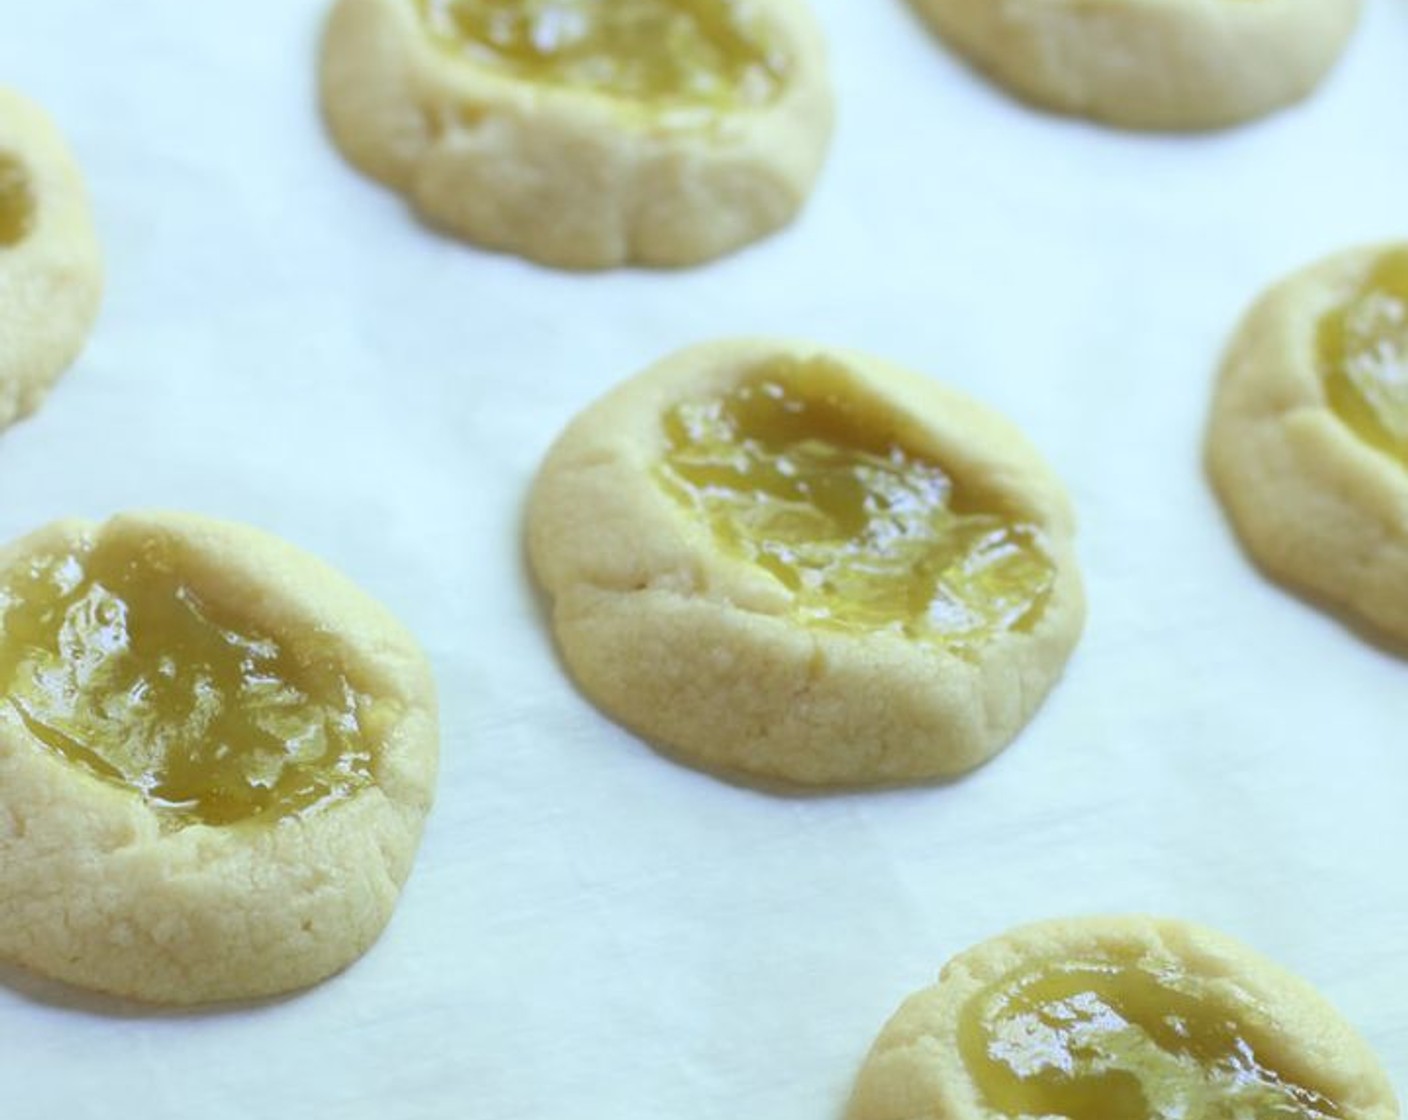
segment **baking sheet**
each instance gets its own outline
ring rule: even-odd
[[[0,74],[57,116],[86,168],[109,264],[106,305],[90,347],[37,416],[0,437],[0,538],[60,517],[169,506],[253,522],[327,558],[389,604],[428,646],[443,694],[443,769],[438,803],[395,921],[363,962],[311,992],[264,1005],[178,1015],[85,996],[13,971],[0,971],[0,1059],[6,1120],[59,1116],[627,1118],[812,1120],[839,1116],[857,1067],[886,1016],[958,949],[1026,920],[1096,911],[1156,911],[1217,925],[1310,979],[1360,1028],[1408,1089],[1408,756],[1401,748],[1406,666],[1260,578],[1239,551],[1200,472],[1199,449],[1216,357],[1248,299],[1279,274],[1339,247],[1405,234],[1408,6],[1372,0],[1345,60],[1313,101],[1268,121],[1215,136],[1141,137],[1041,115],[1004,98],[928,39],[901,0],[816,0],[830,37],[842,116],[828,167],[803,218],[787,232],[721,263],[681,274],[562,275],[439,239],[341,161],[320,130],[313,83],[321,1],[250,0],[238,5],[9,0],[0,34]],[[1069,484],[1079,508],[1091,619],[1063,683],[1019,743],[985,769],[949,787],[825,798],[785,799],[725,785],[667,762],[596,714],[561,675],[520,555],[521,504],[540,455],[575,409],[676,346],[736,332],[797,335],[873,351],[963,387],[1020,422]]]

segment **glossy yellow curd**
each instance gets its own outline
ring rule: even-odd
[[[762,567],[792,593],[796,616],[807,624],[849,631],[894,631],[967,654],[1002,632],[1031,630],[1048,602],[1056,575],[1035,527],[995,511],[975,508],[942,466],[899,445],[882,413],[868,403],[844,368],[826,359],[784,359],[760,368],[723,396],[680,404],[663,418],[668,449],[657,473],[665,490],[707,523],[720,550]]]
[[[143,797],[168,825],[227,825],[256,818],[269,821],[311,813],[370,784],[385,709],[354,688],[333,656],[315,640],[293,645],[208,604],[170,542],[152,541],[111,543],[32,557],[0,587],[0,701],[12,709],[37,741],[67,763]]]
[[[1362,440],[1408,468],[1408,248],[1384,254],[1352,299],[1325,315],[1319,326],[1319,359],[1329,403],[1336,415]]]
[[[1331,1120],[1343,1114],[1329,1097],[1278,1069],[1265,1037],[1245,1022],[1247,1007],[1175,969],[1151,969],[1136,960],[1095,958],[1046,963],[1004,978],[974,998],[962,1013],[959,1036],[961,1055],[985,1106],[994,1116],[1058,1118],[1065,1120]]]
[[[684,106],[720,109],[765,103],[774,97],[787,77],[788,60],[752,13],[749,0],[417,0],[431,36],[444,50],[515,78],[551,86],[578,89],[663,108]]]

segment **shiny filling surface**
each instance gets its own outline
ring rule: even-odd
[[[1249,1005],[1207,990],[1207,986],[1175,969],[1153,971],[1135,962],[1097,959],[1048,964],[1009,976],[977,995],[962,1012],[958,1036],[962,1058],[988,1111],[997,1116],[1059,1118],[1067,1120],[1331,1120],[1343,1115],[1336,1103],[1321,1092],[1285,1075],[1267,1058],[1268,1043],[1242,1021]]]
[[[13,156],[0,151],[0,247],[14,246],[24,239],[33,228],[37,207],[29,175],[23,164]]]
[[[270,820],[309,814],[370,784],[383,707],[356,691],[335,662],[312,647],[298,649],[209,607],[168,542],[150,539],[139,544],[102,542],[88,550],[40,555],[29,560],[0,587],[0,700],[17,714],[37,741],[63,759],[99,778],[137,792],[168,825],[226,825],[255,818]]]
[[[824,359],[785,359],[766,365],[722,397],[682,403],[664,416],[667,451],[657,474],[666,490],[708,523],[719,548],[767,570],[793,594],[795,614],[808,624],[854,631],[892,630],[967,653],[1000,632],[1030,630],[1042,613],[1054,582],[1054,567],[1040,546],[1036,528],[969,505],[942,467],[901,447],[885,416],[865,401],[845,369]]]
[[[1353,298],[1323,317],[1319,330],[1320,363],[1330,406],[1343,422],[1363,440],[1408,468],[1408,248],[1385,254]]]
[[[777,93],[789,70],[785,55],[762,33],[748,0],[418,0],[433,40],[457,55],[523,80],[593,91],[628,100],[661,105],[717,107],[767,102]]]

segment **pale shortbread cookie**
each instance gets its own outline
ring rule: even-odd
[[[35,410],[52,384],[77,356],[97,315],[102,285],[101,258],[81,175],[56,127],[38,107],[13,91],[0,87],[0,429]]]
[[[1358,17],[1359,0],[912,0],[950,45],[1009,90],[1039,106],[1128,128],[1178,130],[1218,128],[1258,117],[1302,99],[1315,87],[1338,58]]]
[[[801,0],[529,0],[507,5],[486,0],[339,0],[326,31],[321,78],[324,112],[338,146],[357,167],[406,195],[427,220],[471,241],[559,267],[591,269],[630,264],[686,266],[729,252],[782,226],[800,209],[819,171],[831,131],[832,109],[820,30]],[[614,31],[626,41],[615,56],[590,37],[603,18],[619,22]],[[495,42],[494,49],[455,40],[456,28],[479,29]]]
[[[1361,248],[1323,260],[1276,285],[1246,315],[1225,359],[1213,406],[1206,448],[1210,476],[1245,546],[1267,572],[1392,638],[1408,642],[1408,243]]]
[[[881,1032],[860,1074],[847,1120],[997,1120],[1038,1117],[1050,1120],[1106,1120],[1114,1116],[1169,1120],[1226,1120],[1233,1117],[1314,1120],[1396,1120],[1400,1113],[1388,1078],[1367,1044],[1312,987],[1228,936],[1187,923],[1141,916],[1053,921],[1023,927],[970,949],[946,965],[936,983],[908,999]]]
[[[367,949],[385,926],[409,870],[433,793],[438,745],[433,681],[423,653],[394,618],[337,572],[288,544],[249,528],[184,514],[127,514],[97,526],[77,521],[58,522],[0,551],[0,896],[0,957],[71,984],[149,1001],[181,1004],[265,996],[309,985],[344,967]]]
[[[745,340],[705,344],[670,357],[590,407],[567,428],[540,469],[527,520],[531,562],[552,600],[554,628],[566,663],[585,693],[608,714],[692,765],[732,775],[806,786],[875,785],[950,776],[974,767],[1006,745],[1027,722],[1057,679],[1082,627],[1084,603],[1073,548],[1073,514],[1059,482],[1010,423],[951,389],[873,358],[791,342]],[[782,498],[759,496],[736,482],[737,450]],[[740,424],[719,447],[707,447],[732,415]]]

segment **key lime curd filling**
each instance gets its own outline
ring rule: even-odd
[[[142,796],[167,826],[269,821],[310,814],[369,786],[390,703],[374,701],[354,688],[335,661],[313,643],[298,647],[214,610],[201,597],[197,579],[188,579],[169,541],[102,541],[89,548],[32,557],[0,587],[0,701],[11,708],[38,742],[71,765]]]
[[[29,175],[24,165],[14,156],[0,152],[0,247],[8,247],[16,245],[26,237],[33,227],[37,207]]]
[[[1408,468],[1408,249],[1399,249],[1382,256],[1365,282],[1349,301],[1326,314],[1319,324],[1319,361],[1329,402],[1335,414],[1361,439]]]
[[[1080,959],[1046,964],[1009,975],[976,995],[963,1010],[959,1025],[960,1054],[986,1108],[993,1116],[1109,1120],[1336,1120],[1344,1114],[1329,1096],[1280,1072],[1267,1054],[1276,1048],[1244,1021],[1247,1006],[1177,969],[1150,968],[1134,960]]]
[[[787,56],[751,13],[748,0],[417,0],[432,38],[447,51],[515,78],[593,92],[647,105],[722,109],[767,103],[777,95],[791,68]]]
[[[845,369],[829,359],[782,359],[760,368],[724,396],[679,404],[664,416],[667,451],[657,473],[665,490],[706,522],[721,550],[767,570],[792,593],[796,617],[810,625],[846,631],[893,631],[967,655],[1001,632],[1031,630],[1051,596],[1055,573],[1036,527],[974,506],[941,466],[899,445],[884,414],[868,404]]]

